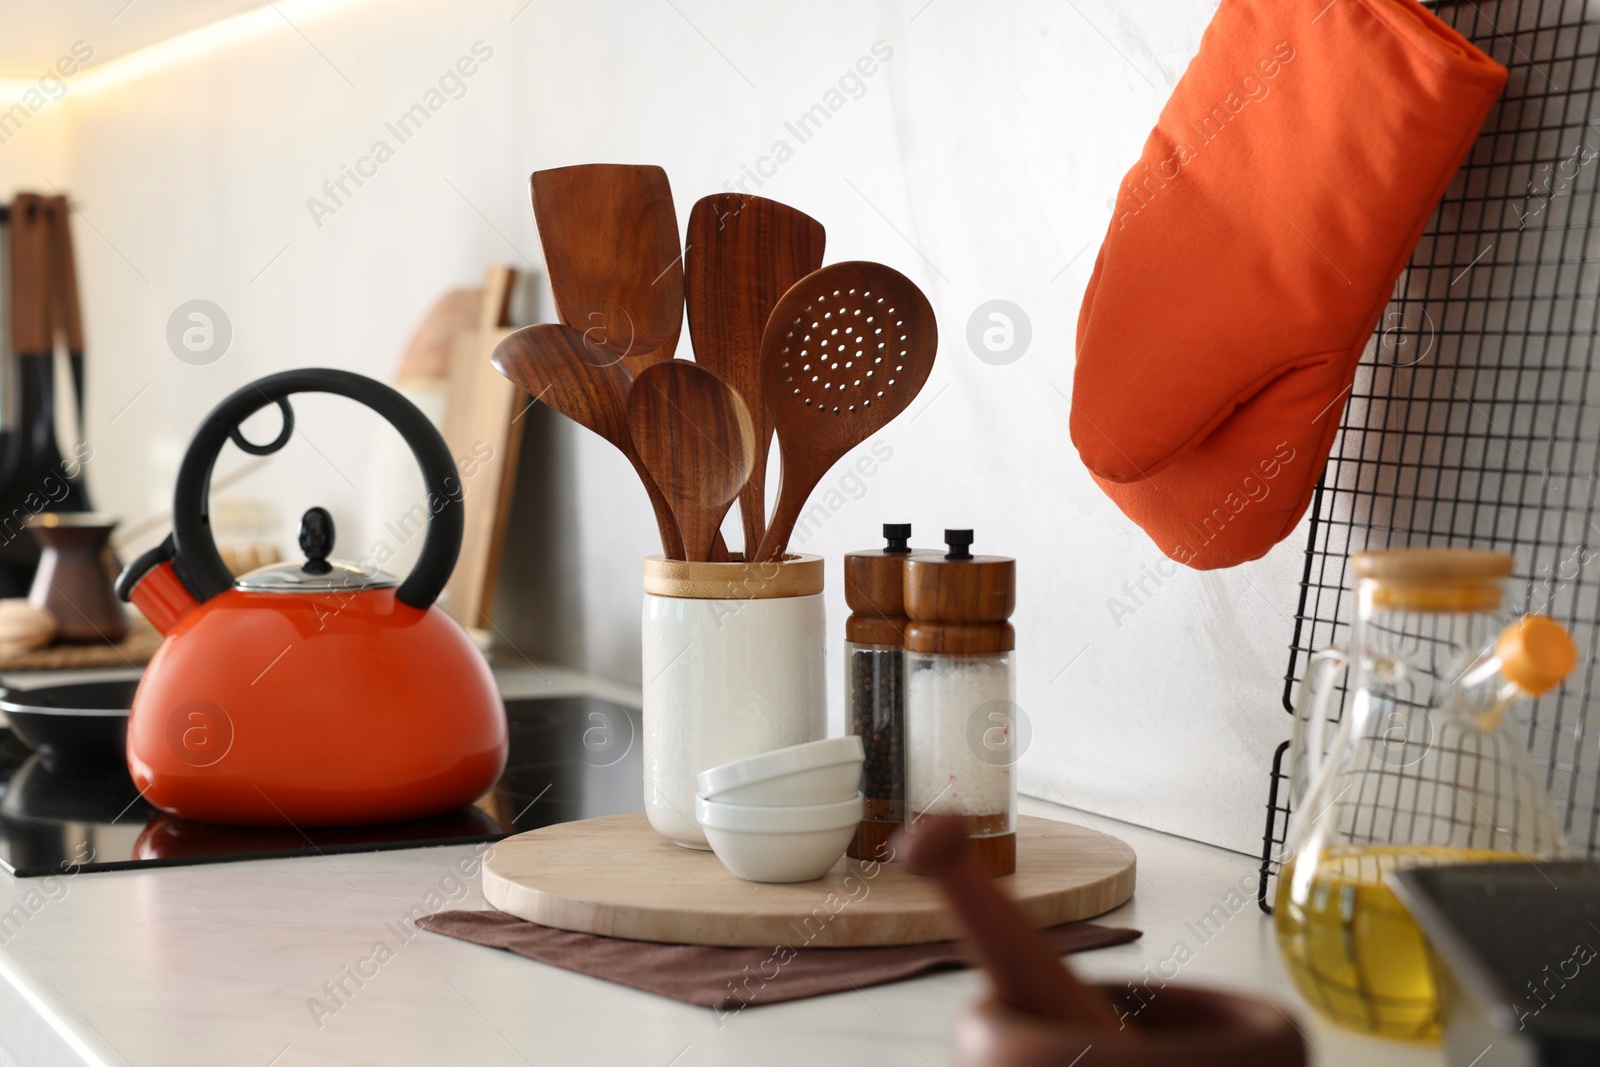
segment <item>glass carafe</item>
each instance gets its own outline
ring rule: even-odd
[[[1295,821],[1279,882],[1275,913],[1281,952],[1294,983],[1311,1005],[1335,1023],[1387,1037],[1430,1041],[1438,1036],[1437,997],[1422,935],[1385,882],[1388,872],[1403,867],[1450,863],[1529,862],[1568,855],[1568,842],[1524,747],[1506,725],[1508,707],[1558,685],[1576,663],[1576,651],[1567,632],[1551,619],[1527,617],[1508,623],[1500,611],[1512,560],[1502,553],[1426,548],[1352,555],[1357,599],[1348,653],[1318,652],[1305,675],[1295,718],[1295,780],[1309,783],[1294,800]],[[1351,699],[1326,754],[1321,751],[1326,703],[1347,666]]]

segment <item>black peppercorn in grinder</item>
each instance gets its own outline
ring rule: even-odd
[[[903,645],[906,620],[903,602],[904,560],[910,556],[910,524],[883,524],[884,547],[849,553],[844,558],[846,601],[852,612],[846,621],[846,714],[848,730],[861,738],[865,752],[861,784],[864,800],[863,819],[847,852],[851,858],[882,861],[891,858],[890,837],[904,822],[906,750],[904,740]]]

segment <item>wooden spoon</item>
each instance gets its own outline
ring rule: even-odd
[[[765,529],[765,478],[772,427],[762,390],[761,349],[763,332],[774,307],[791,285],[821,267],[825,242],[824,226],[798,210],[768,199],[737,193],[719,193],[700,199],[691,210],[684,253],[685,289],[689,326],[696,362],[722,375],[739,394],[748,409],[755,429],[756,450],[752,474],[738,497],[747,558],[760,545]]]
[[[980,957],[1001,1002],[1016,1011],[1064,1023],[1075,1023],[1105,1032],[1107,1042],[1126,1038],[1116,1011],[1099,991],[1079,981],[1052,953],[1025,917],[1001,894],[980,864],[966,836],[964,820],[957,816],[924,815],[911,832],[901,831],[895,839],[896,851],[902,855],[908,872],[933,878]]]
[[[682,327],[684,310],[682,254],[672,196],[666,173],[661,167],[597,164],[538,171],[531,176],[532,203],[558,313],[564,324],[583,332],[587,342],[619,357],[633,376],[650,364],[673,357]]]
[[[683,537],[687,560],[710,561],[720,524],[751,474],[756,449],[753,424],[745,405],[731,385],[714,372],[688,361],[670,360],[646,368],[638,376],[628,397],[628,420],[637,453],[672,504]]]
[[[762,369],[764,396],[776,430],[781,458],[780,489],[776,507],[755,558],[763,561],[780,560],[808,496],[834,463],[902,412],[918,394],[931,370],[937,347],[937,327],[932,306],[912,281],[887,266],[868,262],[846,262],[822,268],[796,283],[777,303],[762,337]]]
[[[685,559],[683,542],[671,505],[635,450],[628,424],[628,394],[633,381],[620,361],[608,352],[588,346],[581,331],[559,324],[542,324],[521,328],[499,343],[490,357],[497,371],[537,399],[610,442],[622,452],[637,472],[648,495],[656,517],[665,555],[672,559]]]

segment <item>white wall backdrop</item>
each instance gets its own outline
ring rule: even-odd
[[[880,522],[909,520],[927,545],[947,526],[975,526],[979,549],[1019,558],[1019,699],[1035,731],[1023,772],[1023,791],[1245,851],[1258,848],[1270,754],[1288,730],[1280,699],[1304,533],[1259,562],[1221,574],[1178,573],[1118,620],[1107,603],[1163,557],[1091,484],[1067,436],[1075,317],[1116,186],[1197,44],[1215,4],[1144,0],[738,3],[733,0],[393,0],[364,5],[59,106],[71,123],[64,149],[33,128],[0,149],[0,186],[69,188],[83,208],[77,231],[90,333],[91,488],[101,506],[132,518],[164,507],[175,458],[204,410],[235,387],[266,372],[318,363],[388,378],[417,317],[445,287],[475,283],[491,261],[541,269],[526,180],[534,169],[593,161],[661,163],[672,178],[681,223],[695,200],[759,166],[768,175],[744,187],[802,208],[828,227],[828,261],[869,257],[895,266],[924,286],[940,316],[940,358],[921,400],[874,443],[892,452],[868,479],[827,478],[839,505],[799,548],[829,557],[834,643],[843,639],[838,555],[874,543]],[[567,513],[544,520],[573,534],[558,542],[579,616],[566,623],[568,654],[590,669],[627,680],[638,676],[638,561],[655,536],[644,497],[622,459],[599,442],[573,435]],[[343,525],[342,554],[355,555],[375,534],[359,509],[377,422],[332,401],[301,406],[298,442],[239,488],[280,500],[286,538],[301,507],[323,502]],[[235,331],[230,352],[209,367],[180,363],[164,341],[168,315],[194,297],[220,304]],[[1016,303],[1031,321],[1031,347],[1007,366],[980,361],[965,338],[972,311],[993,298]],[[477,46],[481,61],[463,89],[402,145],[386,127]],[[329,215],[307,205],[382,138],[394,153]],[[786,125],[819,103],[839,105],[803,143]],[[523,589],[505,611],[537,613],[556,602],[557,590]],[[883,56],[870,76],[847,73],[873,54]]]

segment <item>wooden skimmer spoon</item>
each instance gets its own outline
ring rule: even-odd
[[[781,459],[780,489],[776,506],[755,558],[764,561],[781,559],[806,500],[820,480],[837,461],[884,426],[911,403],[929,376],[937,348],[937,327],[932,306],[913,282],[888,266],[867,262],[847,262],[824,267],[796,283],[778,302],[763,334],[762,365],[764,396],[775,427]]]
[[[625,455],[640,477],[654,510],[665,554],[670,559],[685,559],[684,544],[671,505],[635,449],[628,423],[628,396],[633,380],[618,358],[600,347],[588,345],[581,331],[559,324],[542,324],[521,328],[499,343],[490,357],[499,372],[535,398],[612,443]]]
[[[768,199],[737,193],[719,193],[700,199],[691,210],[684,253],[685,289],[689,326],[696,362],[722,375],[744,400],[754,426],[756,447],[753,470],[739,497],[745,552],[748,558],[761,542],[765,529],[765,477],[773,425],[763,395],[761,372],[761,339],[774,306],[793,284],[822,266],[825,241],[824,226],[799,211]]]
[[[628,398],[628,420],[637,454],[671,503],[684,540],[686,558],[692,561],[710,561],[721,522],[751,474],[755,452],[755,433],[749,413],[736,391],[718,374],[694,363],[672,359],[644,369],[635,381]]]
[[[673,199],[665,170],[656,166],[593,164],[538,171],[531,176],[532,205],[561,322],[584,333],[586,340],[620,357],[632,376],[652,363],[674,356],[684,316],[683,264]]]

